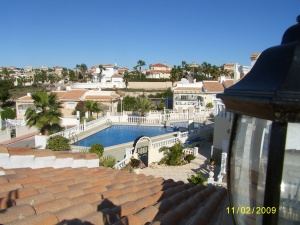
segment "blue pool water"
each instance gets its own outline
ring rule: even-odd
[[[114,125],[110,127],[98,132],[79,141],[75,143],[74,144],[74,145],[90,147],[93,144],[101,144],[105,147],[124,143],[133,141],[138,137],[143,136],[147,136],[151,137],[172,132],[174,131],[170,128],[159,127],[153,126],[144,126],[124,125]]]

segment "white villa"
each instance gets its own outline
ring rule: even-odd
[[[173,109],[179,112],[183,112],[199,110],[204,109],[208,103],[211,103],[214,107],[216,98],[216,94],[224,92],[224,88],[231,86],[235,80],[223,78],[218,81],[208,81],[196,82],[195,80],[191,83],[186,79],[183,78],[180,82],[177,83],[176,87],[173,88]]]
[[[170,78],[171,67],[168,66],[168,65],[160,63],[155,63],[157,64],[152,64],[149,66],[149,70],[146,71],[146,77],[149,78],[159,79],[163,78],[167,79]]]

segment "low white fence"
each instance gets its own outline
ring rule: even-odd
[[[49,137],[60,135],[66,138],[71,139],[71,141],[76,141],[73,139],[76,139],[78,134],[86,130],[94,128],[105,124],[109,122],[107,119],[107,117],[101,117],[101,118],[82,124],[69,128],[51,135]]]
[[[193,147],[195,148],[186,148],[183,150],[185,155],[192,155],[197,156],[198,154],[198,147]]]

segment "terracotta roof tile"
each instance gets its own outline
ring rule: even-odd
[[[55,169],[51,168],[41,169],[24,169],[4,170],[14,174],[1,176],[1,181],[0,205],[5,211],[0,216],[5,223],[14,224],[82,224],[86,223],[99,224],[151,224],[198,224],[206,224],[210,223],[215,214],[225,210],[216,210],[221,207],[225,194],[224,189],[187,184],[150,176],[132,174],[127,172],[104,168],[71,168]],[[2,193],[2,186],[6,189]]]
[[[6,213],[0,213],[0,219],[1,223],[8,223],[23,217],[32,216],[30,215],[35,215],[35,211],[33,207],[29,205],[20,205],[22,206],[17,206],[9,208],[4,212]]]
[[[62,210],[62,209],[70,207],[72,204],[71,200],[67,198],[59,198],[61,199],[56,199],[49,201],[38,204],[34,206],[34,208],[36,212],[36,214],[40,214],[46,212],[56,212]]]
[[[219,93],[224,91],[224,88],[222,84],[217,81],[203,81],[203,88],[205,92]]]
[[[228,88],[234,84],[235,83],[233,79],[228,80],[223,81],[223,83],[222,83],[224,87],[224,88]]]
[[[42,193],[35,195],[20,199],[17,199],[16,201],[16,205],[20,205],[25,204],[33,205],[40,204],[40,203],[49,201],[53,199],[54,199],[53,194],[49,193]]]
[[[84,204],[74,205],[59,211],[55,213],[59,221],[70,220],[76,218],[80,218],[86,216],[91,213],[98,211],[92,205],[87,203],[82,203]]]
[[[2,145],[0,145],[0,153],[8,153],[7,147],[6,147]]]
[[[9,225],[45,225],[53,225],[58,223],[59,222],[54,214],[50,213],[47,213],[49,212],[38,215],[34,215],[29,217],[23,218],[16,220],[13,222],[9,223]]]

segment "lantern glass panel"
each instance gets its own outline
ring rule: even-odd
[[[283,170],[281,186],[280,204],[279,209],[279,224],[286,225],[295,224],[300,225],[300,123],[288,123],[285,149]]]
[[[262,216],[256,213],[252,213],[252,209],[256,209],[253,207],[259,207],[264,205],[264,195],[266,176],[268,153],[272,121],[242,115],[238,117],[235,137],[233,141],[230,164],[230,178],[231,198],[235,212],[233,212],[237,223],[240,225],[255,225],[262,224]]]

